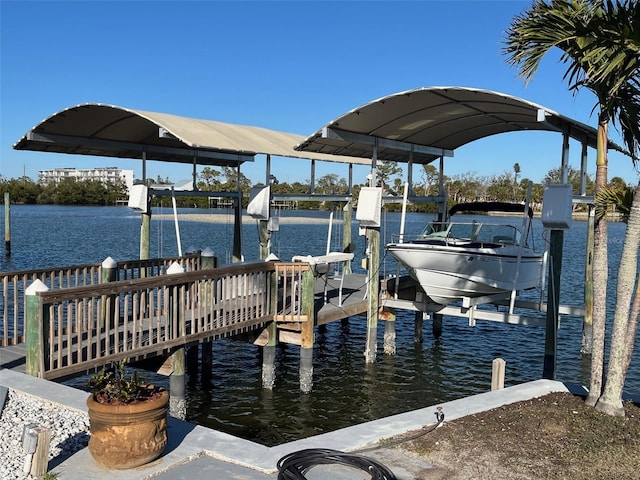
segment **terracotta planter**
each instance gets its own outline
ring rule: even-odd
[[[102,404],[95,401],[92,394],[87,400],[91,434],[88,446],[90,452],[97,463],[102,467],[110,469],[127,469],[141,466],[158,458],[166,446],[167,442],[167,407],[169,399],[169,391],[164,391],[160,397],[137,404],[121,405]]]

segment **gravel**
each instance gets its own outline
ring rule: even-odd
[[[10,389],[4,406],[0,414],[0,478],[4,480],[33,479],[37,478],[23,473],[25,454],[22,447],[22,435],[24,426],[33,423],[50,430],[51,436],[49,455],[49,467],[52,471],[52,464],[57,465],[61,461],[87,446],[89,438],[89,424],[88,415],[84,412],[73,409]],[[56,459],[55,463],[50,461]]]

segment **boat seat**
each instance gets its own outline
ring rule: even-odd
[[[308,256],[297,255],[292,257],[292,262],[306,262],[310,264],[317,275],[324,275],[329,271],[331,263],[342,263],[344,269],[344,263],[348,261],[352,261],[354,257],[354,253],[344,252],[329,252],[325,255],[321,256],[316,256],[306,255]],[[345,272],[343,270],[340,275],[339,294],[339,298],[338,302],[339,306],[342,306],[342,295]],[[328,284],[325,280],[324,289],[324,303],[327,304],[327,290]]]

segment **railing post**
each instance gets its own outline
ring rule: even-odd
[[[37,293],[50,290],[41,280],[37,279],[25,290],[27,311],[26,312],[26,374],[42,378],[47,362],[48,350],[46,347],[46,342],[49,336],[49,326],[48,311],[44,308],[42,318],[40,318],[40,310],[39,299]]]
[[[108,324],[110,328],[114,328],[115,306],[115,298],[112,296],[102,295],[101,298],[100,312],[99,327],[102,328],[107,324],[107,316],[109,320]],[[109,256],[102,262],[101,269],[101,274],[100,283],[106,283],[116,281],[118,272],[117,263],[113,258]]]
[[[302,312],[307,315],[307,321],[302,323],[300,358],[300,368],[299,377],[301,392],[306,393],[311,392],[313,383],[313,350],[314,336],[315,314],[315,284],[314,269],[313,267],[302,274]]]
[[[172,355],[172,372],[169,379],[170,397],[170,402],[169,407],[171,415],[176,418],[182,419],[186,418],[185,381],[185,348],[182,347],[175,350]],[[177,310],[179,331],[184,321],[184,313],[181,298],[175,298],[170,292],[169,305],[169,328],[172,329],[173,321],[172,315],[174,310]],[[167,274],[172,274],[183,273],[184,269],[179,263],[175,262],[167,269]],[[178,333],[172,330],[171,336],[173,340]],[[174,307],[174,302],[178,302],[177,308]]]

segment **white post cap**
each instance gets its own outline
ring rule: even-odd
[[[184,269],[182,265],[181,265],[177,262],[173,262],[167,270],[167,274],[169,274],[184,273]]]
[[[102,268],[116,268],[117,266],[117,262],[110,256],[109,255],[102,263]]]
[[[36,278],[29,286],[25,291],[25,295],[36,295],[37,292],[44,292],[49,291],[49,287],[40,280]]]

